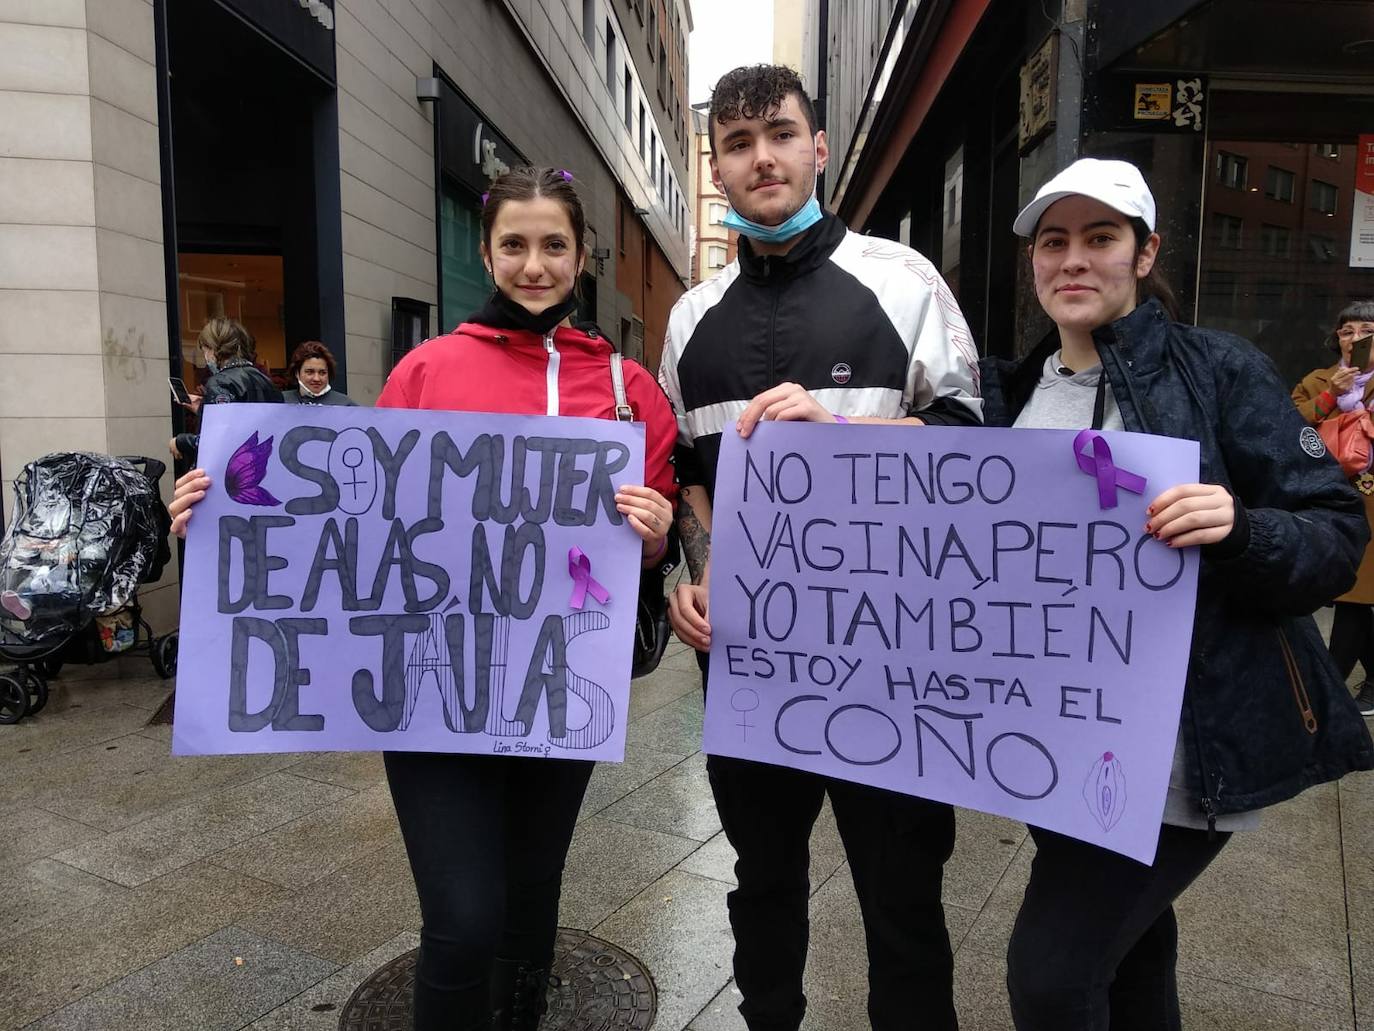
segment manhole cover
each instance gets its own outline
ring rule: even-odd
[[[559,984],[550,991],[549,1010],[540,1024],[541,1031],[648,1031],[656,1014],[656,991],[650,975],[639,960],[613,944],[576,930],[560,928],[556,939],[553,973]],[[382,966],[358,987],[341,1012],[339,1031],[410,1031],[416,956],[413,950]]]

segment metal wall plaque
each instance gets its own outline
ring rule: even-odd
[[[1052,32],[1023,65],[1020,71],[1020,113],[1018,139],[1019,150],[1023,153],[1054,129],[1057,92],[1059,45],[1060,34],[1057,30]]]

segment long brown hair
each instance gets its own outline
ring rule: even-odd
[[[526,201],[542,197],[557,201],[565,208],[573,228],[577,258],[583,255],[586,221],[582,203],[572,183],[573,176],[565,170],[543,167],[522,166],[510,169],[493,181],[485,197],[481,216],[482,240],[489,252],[493,227],[501,205],[508,201]]]
[[[251,361],[255,358],[255,341],[250,331],[237,320],[221,316],[211,318],[200,331],[198,342],[200,346],[211,350],[217,363],[221,365],[235,358],[241,358]]]

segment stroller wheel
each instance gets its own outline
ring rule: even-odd
[[[25,685],[14,675],[0,675],[0,724],[15,724],[28,712],[29,695]]]
[[[46,679],[35,670],[26,667],[23,671],[23,679],[27,688],[29,698],[27,714],[31,716],[42,710],[48,701],[49,691]]]
[[[34,662],[34,669],[46,680],[54,679],[59,675],[64,663],[63,659],[54,655],[50,655]]]
[[[151,657],[154,668],[158,675],[164,679],[169,679],[175,677],[177,670],[177,663],[179,640],[179,632],[174,631],[155,640],[152,646]]]

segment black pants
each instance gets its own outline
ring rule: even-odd
[[[1047,830],[1031,828],[1037,848],[1027,889],[1008,947],[1008,990],[1016,1031],[1178,1031],[1181,1027],[1176,979],[1177,926],[1172,903],[1212,861],[1230,837],[1225,833],[1216,834],[1164,825],[1153,866]]]
[[[564,864],[584,792],[594,766],[591,762],[465,755],[389,752],[384,755],[388,781],[417,888],[423,920],[415,990],[414,1027],[418,1031],[462,1031],[488,1027],[491,1010],[489,987],[495,957],[545,969],[551,962]]]
[[[1366,681],[1374,678],[1374,606],[1356,603],[1336,602],[1329,648],[1343,678],[1348,678],[1358,661],[1362,665]]]
[[[847,855],[863,918],[869,963],[869,1017],[873,1031],[953,1031],[958,1027],[953,1004],[953,961],[941,900],[943,865],[952,853],[956,824],[951,806],[779,766],[709,755],[708,774],[723,828],[738,857],[735,869],[738,886],[727,898],[735,941],[734,974],[743,999],[739,1008],[750,1031],[798,1031],[807,1004],[802,985],[809,941],[809,838],[825,797],[828,793]]]

